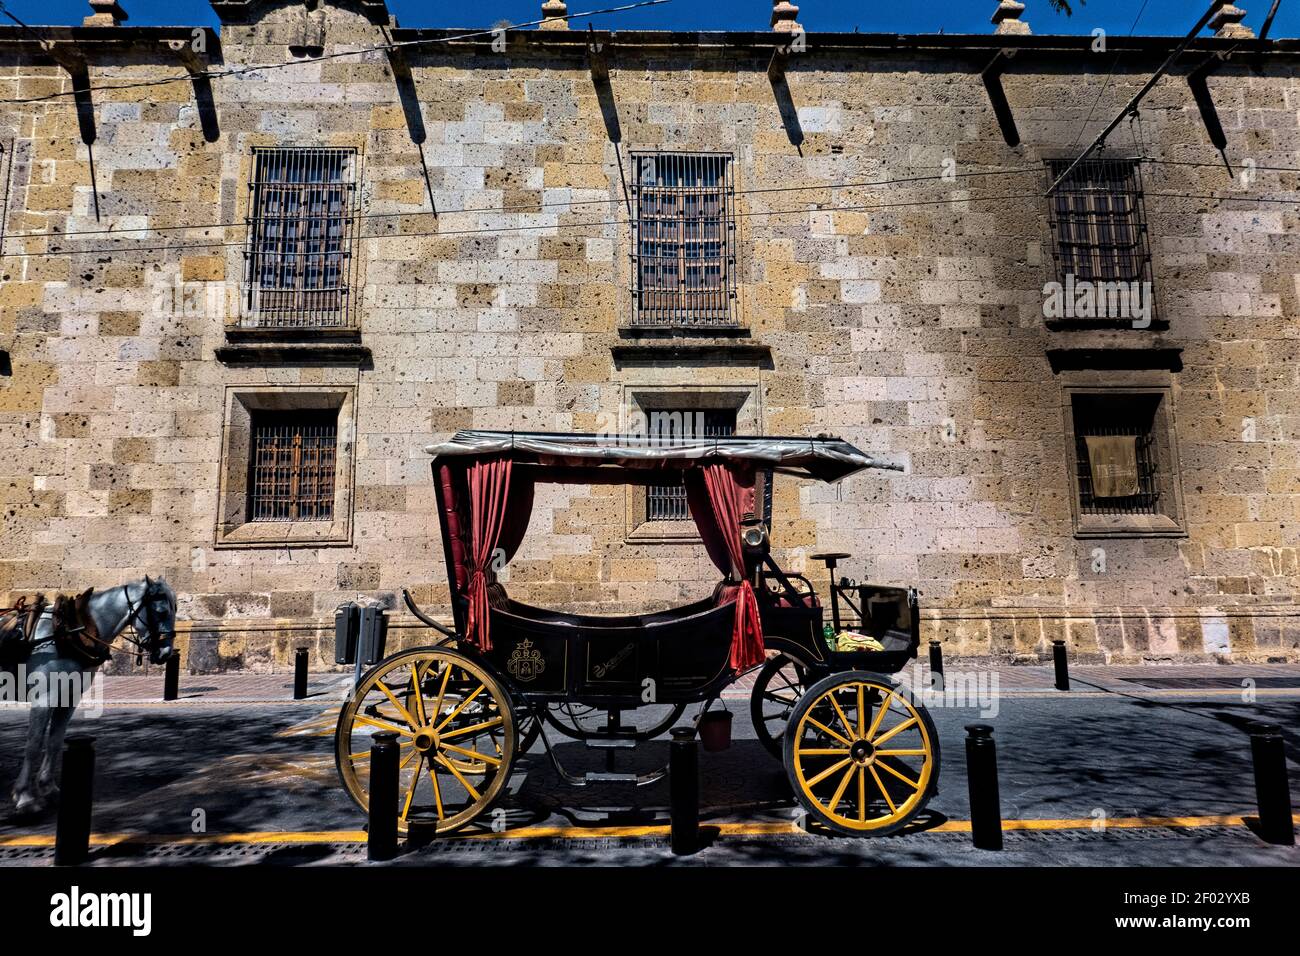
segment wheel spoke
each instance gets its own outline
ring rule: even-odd
[[[443,742],[441,745],[442,749],[456,752],[493,766],[499,766],[502,761],[498,758],[489,756],[471,749],[461,747]]]
[[[807,721],[847,746],[851,746],[851,741],[836,732],[809,715]]]
[[[437,719],[441,711],[446,689],[452,669],[452,664],[448,662],[442,673],[442,679],[434,706],[432,719]]]
[[[373,718],[363,714],[356,714],[354,720],[360,723],[397,733],[401,737],[411,737],[412,733],[407,729],[402,728],[395,724]]]
[[[460,737],[470,733],[500,725],[504,722],[502,716],[498,716],[485,721],[465,727],[440,735],[440,739],[444,741],[448,739]]]
[[[874,742],[875,733],[877,732],[886,712],[890,709],[895,692],[892,689],[881,702],[877,713],[874,718],[870,727],[864,736],[868,742]]]
[[[854,733],[854,726],[835,699],[834,690],[827,695],[846,732],[851,735]]]
[[[917,717],[912,716],[889,730],[876,739],[871,741],[874,746],[878,746],[903,731],[918,723]]]
[[[849,783],[852,779],[856,768],[851,763],[841,779],[829,805],[829,812],[835,813],[837,807],[841,801]]]
[[[812,778],[806,781],[806,785],[810,788],[816,785],[840,769],[851,763],[850,758],[845,758],[838,761]]]
[[[439,820],[445,819],[445,814],[440,787],[437,777],[437,772],[431,759],[428,766],[434,794],[437,814]]]
[[[865,823],[866,817],[865,770],[861,765],[858,769],[858,817],[860,823]]]
[[[411,781],[406,793],[400,817],[403,820],[407,819],[418,782],[420,778],[423,764],[423,755],[421,755],[411,776]]]
[[[915,790],[920,790],[920,782],[912,780],[892,767],[887,763],[881,762],[879,766],[894,776],[906,783]]]
[[[427,718],[424,706],[423,695],[421,688],[421,679],[419,661],[412,668],[411,680],[412,690],[415,701],[415,708],[419,723],[418,725],[422,726],[427,722]]]
[[[487,688],[481,682],[478,687],[470,694],[463,699],[457,707],[448,714],[434,729],[438,731],[455,717],[482,692]]]
[[[803,756],[847,756],[851,752],[846,748],[807,748],[797,750],[798,755]]]
[[[797,702],[797,697],[783,697],[773,691],[765,691],[762,695],[764,699],[780,704],[788,708],[792,708]]]
[[[358,753],[349,753],[349,759],[354,762],[370,759],[371,755],[370,751],[366,750]],[[413,741],[399,745],[399,750],[405,749],[414,746]]]
[[[481,800],[481,795],[464,777],[454,764],[445,758],[442,754],[438,754],[436,759],[453,774],[470,795],[475,802]]]
[[[876,750],[877,756],[924,756],[928,752],[922,748],[911,748],[907,749]]]
[[[860,739],[865,737],[866,712],[864,704],[865,690],[865,685],[860,682],[857,686],[857,704],[858,716],[857,735]]]
[[[385,683],[381,680],[376,680],[375,684],[388,698],[398,710],[401,715],[407,722],[409,726],[413,728],[419,725],[403,705],[397,699]]]
[[[889,806],[892,814],[897,814],[897,807],[892,800],[873,764],[869,769],[878,788],[884,797],[886,802]]]

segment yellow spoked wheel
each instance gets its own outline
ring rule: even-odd
[[[939,749],[936,729],[928,713],[904,689],[876,675],[857,672],[831,674],[808,689],[793,710],[784,739],[784,760],[794,793],[811,818],[837,831],[858,835],[886,835],[902,829],[923,808],[934,791],[939,773]]]
[[[336,733],[336,762],[342,782],[357,805],[367,811],[372,735],[385,730],[399,735],[399,830],[405,834],[410,819],[424,818],[436,821],[437,833],[462,828],[490,808],[507,783],[516,745],[516,728],[509,698],[488,670],[464,654],[445,646],[407,650],[380,662],[366,674],[340,712]]]

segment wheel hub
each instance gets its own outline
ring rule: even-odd
[[[437,748],[439,741],[439,736],[430,726],[425,726],[416,731],[413,738],[414,745],[418,751],[425,752]]]
[[[856,739],[850,747],[850,755],[854,762],[861,766],[866,766],[871,764],[875,758],[875,748],[869,742],[864,739]]]

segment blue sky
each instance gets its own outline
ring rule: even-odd
[[[992,30],[989,20],[997,0],[815,0],[803,0],[800,20],[809,31],[859,29],[863,32],[910,32],[986,33]],[[765,30],[768,26],[769,0],[674,0],[666,5],[589,19],[593,27],[614,29]],[[473,4],[446,3],[433,0],[389,0],[389,7],[404,27],[483,27],[505,19],[518,24],[540,17],[540,0],[482,0]],[[1087,0],[1070,18],[1052,13],[1047,0],[1028,0],[1025,17],[1036,33],[1089,33],[1098,26],[1116,34],[1128,34],[1144,0]],[[217,24],[207,0],[121,0],[133,25]],[[1135,33],[1142,35],[1185,34],[1208,5],[1208,0],[1148,0]],[[90,10],[85,0],[6,0],[7,6],[28,24],[78,24]],[[1300,0],[1283,0],[1271,33],[1274,38],[1300,36]],[[1249,13],[1246,22],[1258,30],[1273,0],[1237,0]],[[569,0],[571,14],[620,5],[629,0]],[[587,18],[574,23],[585,30]]]

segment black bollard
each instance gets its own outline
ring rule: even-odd
[[[1279,725],[1259,723],[1255,725],[1251,733],[1251,747],[1259,815],[1258,832],[1260,837],[1270,844],[1295,845],[1295,835],[1283,737]]]
[[[93,737],[85,735],[73,735],[66,738],[61,771],[59,803],[57,817],[54,862],[56,866],[73,866],[82,864],[88,858],[93,796],[94,759]]]
[[[995,743],[992,737],[993,727],[987,724],[977,723],[965,726],[968,733],[966,741],[967,768],[973,844],[976,848],[988,850],[1002,850],[1003,844]]]
[[[178,699],[179,673],[179,655],[174,652],[165,663],[164,688],[163,701],[173,701]]]
[[[408,851],[414,850],[428,846],[432,843],[436,835],[437,820],[428,818],[413,818],[408,821],[408,830],[406,847]]]
[[[1070,685],[1065,640],[1053,640],[1053,657],[1055,669],[1055,688],[1062,691],[1070,691]]]
[[[295,654],[294,692],[293,696],[295,700],[301,700],[307,698],[308,674],[308,648],[297,648]]]
[[[939,641],[929,641],[930,680],[931,688],[943,690],[944,682],[944,669],[941,644]]]
[[[677,855],[696,853],[699,845],[699,768],[698,747],[693,728],[674,728],[671,733],[669,773],[670,787],[671,849]]]
[[[372,861],[384,861],[393,859],[397,853],[398,823],[398,760],[399,750],[396,733],[388,731],[374,733],[372,742],[369,792],[368,859]]]

